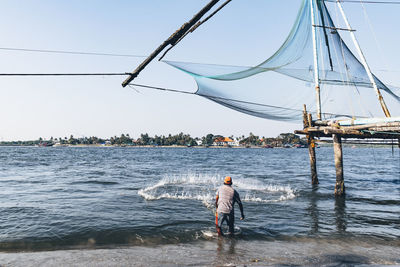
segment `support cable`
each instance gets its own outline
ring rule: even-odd
[[[80,51],[56,50],[34,49],[26,48],[0,47],[0,50],[9,51],[23,52],[44,53],[65,54],[78,55],[101,56],[121,57],[144,58],[148,57],[149,56],[145,55],[123,54],[111,53],[86,52]],[[213,65],[232,67],[237,67],[254,68],[253,66],[238,65],[234,65],[230,64],[231,65],[221,64],[212,63],[208,63],[206,64]],[[381,69],[377,69],[376,71],[385,72],[400,72],[400,70]],[[196,64],[197,62],[184,61],[186,62],[184,63],[192,63]],[[268,68],[263,68],[258,66],[257,68],[263,69],[267,69]],[[322,26],[316,25],[313,26],[317,27],[321,27]],[[334,29],[343,30],[340,28],[336,28]]]
[[[381,94],[380,90],[377,85],[374,77],[369,66],[356,38],[353,32],[350,32],[351,37],[359,55],[361,62],[363,66],[376,93],[379,101],[381,105],[383,111],[386,117],[391,117],[390,113]],[[340,1],[336,1],[337,5],[342,15],[344,21],[348,29],[351,29],[349,22],[341,4]]]
[[[36,49],[22,48],[1,47],[0,46],[0,50],[8,51],[27,52],[49,53],[62,54],[84,55],[99,56],[104,56],[121,57],[125,57],[144,58],[148,56],[141,55],[125,54],[105,53],[91,52],[75,51],[55,50]]]
[[[137,86],[137,87],[141,87],[149,89],[153,89],[158,90],[171,92],[178,93],[188,94],[192,95],[196,95],[212,99],[216,99],[221,100],[236,102],[240,103],[249,104],[266,107],[272,108],[276,108],[286,110],[298,111],[302,111],[303,110],[282,107],[264,104],[246,101],[233,99],[215,96],[214,96],[192,92],[182,91],[168,88],[151,86],[139,84],[129,84],[129,86],[133,88]]]
[[[130,75],[130,73],[0,73],[0,76],[123,76]]]
[[[211,99],[230,101],[239,103],[248,104],[264,107],[270,108],[274,108],[283,110],[287,110],[299,112],[303,112],[303,110],[270,105],[259,103],[253,102],[234,99],[228,98],[209,95],[199,93],[195,92],[190,92],[173,89],[163,87],[159,87],[140,84],[132,84],[132,83],[128,85],[128,86],[134,89],[136,87],[140,87],[150,89],[165,91],[177,93],[181,93],[185,94],[196,95]],[[348,117],[348,115],[341,114],[327,113],[323,113],[324,115],[329,116],[343,116]]]

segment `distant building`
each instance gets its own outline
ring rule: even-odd
[[[197,144],[197,146],[201,146],[203,144],[202,140],[195,140]]]
[[[236,142],[230,138],[228,137],[218,137],[214,139],[213,146],[238,146],[238,142],[236,140]]]

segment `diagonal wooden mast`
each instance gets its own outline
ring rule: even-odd
[[[366,71],[370,81],[372,84],[375,91],[377,95],[383,111],[386,117],[391,117],[391,115],[386,105],[382,95],[377,85],[370,68],[362,51],[357,40],[353,30],[352,30],[347,18],[347,17],[340,2],[341,1],[336,1],[337,4],[344,20],[349,31],[352,39],[354,43],[362,63]]]
[[[202,22],[198,23],[200,19],[216,5],[220,0],[212,0],[204,7],[188,22],[184,24],[155,50],[152,54],[141,63],[133,72],[129,74],[129,76],[122,84],[123,87],[127,86],[132,80],[136,78],[143,69],[159,54],[169,45],[174,46],[186,36],[188,32],[194,30],[201,24],[210,18],[223,8],[227,4],[232,0],[227,0],[224,4],[209,16]],[[164,57],[169,50],[161,56]]]

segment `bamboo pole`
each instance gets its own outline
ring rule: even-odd
[[[319,70],[318,58],[317,47],[317,42],[316,29],[315,25],[316,25],[315,21],[314,8],[314,0],[310,0],[311,21],[312,29],[313,50],[314,68],[314,81],[316,93],[317,113],[317,119],[320,120],[322,119],[321,112],[321,102],[320,91]]]
[[[356,130],[348,130],[344,128],[337,129],[333,128],[328,128],[328,127],[323,129],[324,134],[328,135],[333,134],[357,135],[364,135],[364,133]]]
[[[303,106],[303,128],[304,130],[308,128],[309,126],[308,119],[308,115],[305,103]]]
[[[341,136],[337,134],[333,134],[333,138],[334,156],[335,161],[336,177],[336,181],[335,190],[334,192],[335,196],[343,196],[345,193],[345,189],[343,171],[343,160],[342,147],[342,143]]]
[[[184,24],[174,33],[165,41],[147,58],[136,68],[122,84],[123,87],[125,87],[134,79],[135,79],[142,70],[160,53],[169,45],[173,45],[187,32],[199,21],[204,14],[205,14],[214,6],[220,1],[218,0],[212,0],[188,22]]]
[[[383,111],[386,117],[391,117],[391,115],[384,100],[379,88],[378,87],[376,83],[375,78],[373,75],[364,55],[360,47],[357,39],[354,33],[352,30],[346,15],[340,1],[336,1],[345,23],[347,27],[350,32],[351,37],[359,55],[362,64],[367,73],[369,79],[377,95],[379,101],[381,105]]]

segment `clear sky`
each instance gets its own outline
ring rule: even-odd
[[[282,132],[291,132],[302,125],[272,121],[253,117],[226,108],[197,96],[185,95],[140,89],[122,88],[121,84],[125,77],[0,77],[0,140],[22,140],[68,136],[72,134],[77,137],[88,136],[108,137],[128,133],[135,138],[141,133],[157,135],[182,132],[201,137],[209,133],[237,136],[251,132],[261,136],[276,136]],[[3,0],[1,9],[0,48],[17,48],[148,55],[173,32],[203,7],[209,0],[84,0],[55,1],[51,0]],[[295,19],[301,0],[234,0],[212,19],[190,35],[169,53],[166,59],[171,60],[220,64],[245,65],[256,64],[263,61],[275,52],[284,41]],[[372,69],[382,80],[394,85],[400,86],[400,56],[398,50],[400,41],[399,26],[400,5],[364,5],[346,3],[344,7]],[[131,72],[144,58],[92,56],[9,51],[0,49],[0,73],[56,73]],[[172,88],[180,90],[195,91],[196,85],[191,77],[161,62],[153,61],[134,82],[138,83]]]

